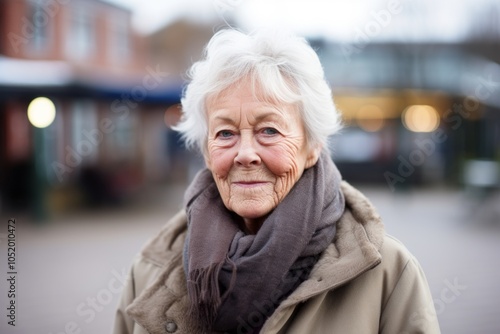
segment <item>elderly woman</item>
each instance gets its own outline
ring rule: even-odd
[[[194,64],[190,72],[191,80],[182,99],[183,118],[177,128],[183,135],[188,145],[197,147],[203,155],[207,168],[198,173],[185,193],[185,208],[169,221],[156,237],[147,244],[135,261],[117,313],[114,333],[357,333],[440,333],[426,279],[418,263],[401,243],[385,234],[380,218],[368,200],[359,192],[341,179],[340,173],[330,158],[327,146],[328,138],[339,130],[339,116],[317,55],[303,39],[269,32],[248,35],[227,29],[216,34],[207,46],[204,59]]]

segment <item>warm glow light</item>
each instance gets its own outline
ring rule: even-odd
[[[44,128],[50,125],[54,121],[56,113],[56,109],[54,103],[49,99],[45,97],[37,97],[29,104],[27,112],[30,123],[34,126],[38,128]]]
[[[367,105],[362,107],[357,111],[356,116],[358,126],[364,130],[370,132],[374,132],[378,131],[383,127],[384,123],[384,115],[382,110],[378,106],[374,105]]]
[[[413,105],[406,108],[403,113],[402,116],[403,125],[409,130],[415,132],[431,132],[437,129],[440,123],[440,118],[439,114],[435,108],[431,106],[427,105]]]

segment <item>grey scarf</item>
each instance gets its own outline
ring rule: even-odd
[[[245,333],[257,332],[283,299],[299,286],[307,277],[320,255],[332,241],[336,232],[335,224],[344,212],[344,197],[340,189],[341,175],[327,153],[322,153],[316,165],[306,170],[288,194],[266,219],[256,235],[248,235],[240,230],[236,221],[237,217],[224,206],[210,171],[206,169],[199,172],[186,192],[185,197],[189,228],[184,251],[184,262],[187,278],[187,285],[193,316],[197,318],[207,331],[235,332],[244,329]]]

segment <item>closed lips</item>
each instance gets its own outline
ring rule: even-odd
[[[265,184],[269,182],[263,181],[239,181],[237,182],[233,182],[233,184],[238,186],[245,187],[251,187],[260,186]]]

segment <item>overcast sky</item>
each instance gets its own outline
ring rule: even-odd
[[[474,18],[485,14],[493,8],[500,12],[499,2],[495,0],[328,0],[164,0],[160,1],[146,0],[105,0],[121,4],[131,9],[134,13],[133,22],[138,32],[149,33],[181,16],[186,16],[196,20],[210,21],[217,18],[224,19],[234,17],[240,26],[249,30],[266,26],[275,26],[288,29],[305,36],[321,36],[329,39],[343,41],[351,40],[360,34],[370,34],[370,39],[391,40],[435,40],[450,41],[462,39],[469,30]]]

